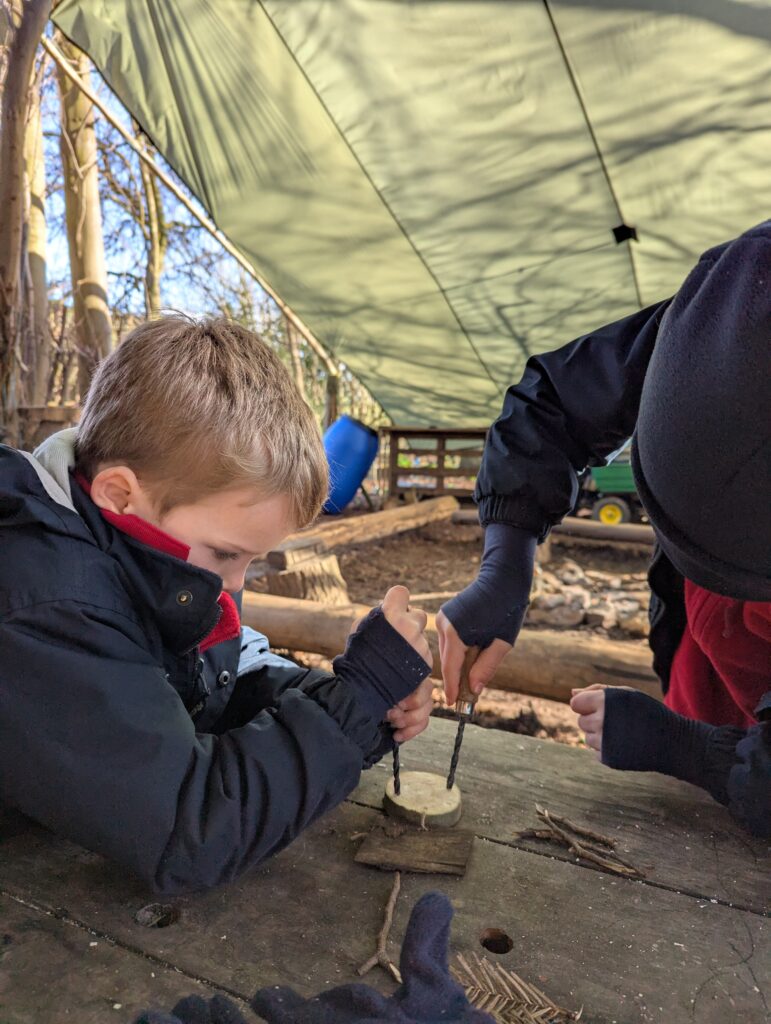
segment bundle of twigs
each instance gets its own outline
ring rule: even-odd
[[[524,981],[512,971],[474,955],[471,962],[459,954],[451,968],[452,974],[464,988],[469,1002],[475,1007],[487,1013],[499,1024],[566,1024],[580,1019],[582,1010],[574,1012],[558,1007],[543,992]]]
[[[593,864],[609,872],[633,879],[645,879],[644,872],[622,858],[616,849],[616,840],[574,823],[568,819],[554,814],[536,804],[536,813],[546,828],[524,830],[516,834],[516,838],[545,840],[565,846],[578,858]]]

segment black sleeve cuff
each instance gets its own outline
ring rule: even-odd
[[[744,737],[746,731],[732,726],[720,727],[689,719],[674,712],[651,697],[638,691],[610,688],[605,691],[605,711],[603,727],[602,761],[610,767],[623,770],[652,771],[670,775],[706,789],[719,803],[728,804],[727,782],[736,758],[737,743]]]
[[[335,674],[356,689],[360,697],[366,704],[371,715],[379,722],[387,711],[413,692],[430,673],[430,667],[423,658],[389,623],[380,607],[372,610],[348,641],[345,652],[334,660],[333,667]]]

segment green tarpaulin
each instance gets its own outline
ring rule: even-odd
[[[62,0],[54,13],[58,26],[92,57],[107,81],[224,231],[329,349],[346,361],[398,423],[484,425],[496,413],[504,387],[520,375],[526,358],[673,292],[699,253],[771,214],[771,3],[761,0],[534,2],[335,0]],[[616,241],[612,230],[624,224],[635,229],[640,241]]]

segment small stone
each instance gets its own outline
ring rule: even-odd
[[[641,637],[648,637],[650,633],[650,623],[646,613],[641,612],[629,618],[619,621],[619,625],[623,630],[631,635]]]
[[[543,571],[540,577],[540,581],[544,590],[552,592],[560,591],[561,587],[561,582],[554,573],[547,571]]]
[[[579,565],[572,561],[568,561],[557,571],[557,575],[562,582],[569,585],[580,584],[586,584],[588,581],[586,575]]]
[[[631,618],[640,611],[640,603],[636,600],[629,597],[623,592],[609,592],[605,597],[614,605],[619,621]]]
[[[591,626],[607,629],[613,628],[617,622],[617,615],[615,607],[611,602],[603,600],[598,600],[591,603],[586,613],[586,623]]]

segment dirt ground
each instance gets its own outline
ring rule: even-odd
[[[368,605],[377,605],[390,585],[402,583],[410,588],[414,602],[430,612],[436,612],[444,601],[472,581],[477,572],[482,548],[482,531],[477,527],[442,522],[383,540],[349,547],[337,554],[352,602]],[[574,745],[583,744],[570,707],[559,702],[489,689],[480,699],[475,716],[477,724]],[[575,563],[592,576],[610,575],[623,589],[638,590],[644,586],[646,559],[608,548],[563,548],[554,544],[552,561],[548,565],[549,573],[559,573],[564,564]],[[289,655],[301,663],[326,668],[331,664],[317,655],[292,651]],[[441,689],[435,691],[435,714],[440,716],[452,714],[441,703]],[[608,635],[633,643],[644,644],[644,640],[630,638],[612,629]],[[265,590],[264,581],[258,578],[249,585],[256,590]]]

